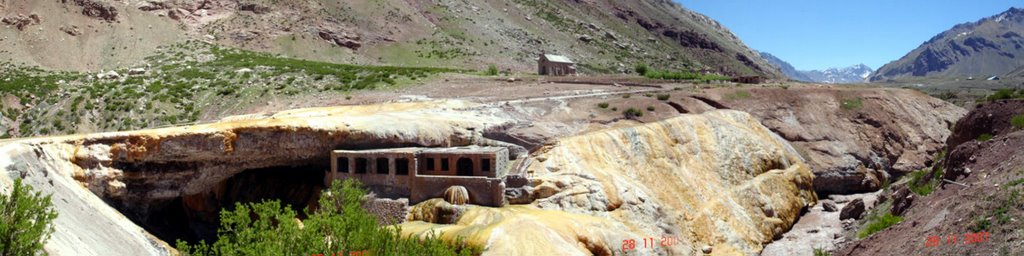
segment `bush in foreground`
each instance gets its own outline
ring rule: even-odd
[[[499,71],[495,64],[490,64],[487,69],[486,71],[486,75],[493,76],[497,76],[499,73]]]
[[[887,212],[883,215],[877,217],[873,216],[869,218],[867,226],[861,230],[857,234],[858,238],[862,239],[871,235],[877,232],[885,229],[902,221],[903,219],[902,217],[893,215]]]
[[[22,184],[21,179],[16,179],[10,195],[0,195],[0,255],[35,255],[42,251],[43,246],[55,229],[50,225],[57,216],[56,211],[52,209],[51,196],[42,196],[40,192],[34,192],[29,186]]]
[[[375,217],[371,215],[361,206],[363,196],[367,193],[354,181],[348,180],[343,183],[336,181],[322,195],[319,201],[320,208],[312,212],[307,211],[308,218],[300,222],[289,206],[282,206],[277,200],[258,203],[237,204],[233,211],[223,210],[220,215],[221,225],[218,231],[218,240],[212,244],[201,242],[195,246],[182,241],[177,241],[177,248],[184,255],[328,255],[336,254],[341,255],[363,252],[372,255],[474,255],[480,252],[479,248],[463,246],[461,239],[453,246],[432,236],[422,240],[410,237],[401,237],[399,229],[380,226]]]
[[[638,118],[643,116],[643,111],[640,110],[635,108],[630,108],[622,112],[622,114],[627,118]]]

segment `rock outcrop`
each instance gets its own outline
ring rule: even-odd
[[[5,17],[0,20],[3,23],[7,25],[13,26],[20,31],[24,31],[28,26],[34,25],[38,25],[41,21],[39,15],[35,14],[31,14],[27,16],[20,14],[19,15],[10,17]]]
[[[170,255],[170,248],[167,244],[152,236],[88,190],[72,177],[81,170],[70,160],[74,157],[75,145],[63,143],[6,143],[0,146],[0,193],[8,193],[13,185],[13,180],[19,178],[36,190],[51,195],[54,208],[58,213],[58,217],[53,221],[55,231],[43,248],[49,255],[109,255],[113,252],[128,255]]]
[[[109,4],[100,1],[92,0],[71,0],[76,5],[82,7],[82,14],[86,16],[91,17],[109,22],[113,22],[117,21],[118,17],[118,10],[114,7]],[[67,0],[62,0],[62,2],[67,3]]]
[[[885,180],[924,168],[942,148],[954,122],[965,114],[966,110],[954,105],[913,90],[895,89],[862,90],[850,89],[792,88],[787,90],[777,89],[743,89],[745,97],[737,97],[739,92],[731,89],[720,92],[721,96],[712,99],[728,108],[746,111],[761,120],[763,124],[793,144],[810,165],[815,175],[815,187],[818,192],[828,194],[837,193],[844,194],[877,191]]]
[[[699,115],[686,115],[644,125],[598,131],[562,139],[554,146],[542,148],[528,168],[534,188],[534,203],[497,209],[472,207],[453,225],[436,225],[414,220],[402,225],[403,232],[422,234],[429,230],[441,230],[447,239],[460,234],[491,252],[518,255],[535,253],[565,255],[588,254],[622,254],[623,239],[637,239],[636,253],[645,254],[663,253],[685,255],[699,254],[705,246],[724,254],[755,254],[777,234],[787,230],[803,208],[817,200],[811,184],[813,176],[794,149],[746,113],[735,111],[714,111]],[[680,242],[666,247],[642,248],[640,237],[676,237]],[[418,208],[433,208],[429,204]]]
[[[51,252],[71,251],[75,255],[100,255],[105,252],[116,251],[139,255],[166,254],[167,249],[157,246],[160,240],[147,235],[137,224],[145,227],[159,237],[167,233],[163,216],[172,210],[183,210],[192,214],[186,223],[172,223],[187,229],[191,225],[216,218],[218,205],[209,202],[233,199],[206,197],[227,194],[246,196],[234,189],[207,191],[224,187],[223,182],[247,170],[266,170],[299,174],[307,168],[321,175],[314,182],[323,184],[323,174],[330,150],[340,148],[395,147],[410,145],[431,146],[489,145],[493,146],[510,145],[485,139],[478,133],[493,125],[502,125],[509,120],[477,115],[471,112],[451,110],[475,105],[459,101],[443,101],[399,104],[310,109],[287,111],[267,116],[236,117],[212,124],[139,131],[18,140],[5,143],[6,154],[0,155],[1,177],[38,177],[29,183],[41,190],[69,194],[58,198],[71,198],[75,200],[58,204],[57,231],[45,249]],[[82,224],[88,217],[95,218],[96,223]],[[44,185],[53,180],[64,182],[57,185]],[[303,187],[308,191],[316,191],[318,187]],[[79,241],[91,241],[84,248]],[[117,225],[116,231],[107,231]],[[250,194],[260,191],[246,191]]]
[[[363,44],[359,41],[360,37],[353,33],[345,32],[335,28],[326,28],[322,27],[318,28],[316,34],[322,39],[342,47],[348,48],[354,50],[359,49]]]

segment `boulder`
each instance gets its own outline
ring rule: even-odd
[[[858,219],[862,216],[866,209],[863,200],[860,198],[858,198],[853,200],[845,206],[842,209],[840,213],[840,220],[853,219]]]
[[[271,12],[271,8],[267,6],[261,4],[255,3],[244,3],[239,5],[238,9],[241,11],[248,11],[257,14],[263,14]]]
[[[112,70],[104,73],[100,73],[95,76],[99,79],[117,79],[121,77],[121,75],[115,71]]]
[[[70,25],[72,26],[63,26],[59,29],[63,32],[64,32],[69,35],[73,36],[77,36],[82,34],[81,30],[75,25]]]
[[[825,201],[822,204],[824,211],[829,212],[835,212],[839,210],[838,206],[833,201],[829,200]]]
[[[144,68],[134,68],[128,70],[128,75],[143,75],[145,74],[147,70]]]
[[[903,186],[895,191],[892,196],[893,204],[890,213],[894,215],[901,216],[905,213],[906,210],[910,207],[914,200],[916,196],[905,186]]]
[[[360,36],[353,33],[344,32],[333,29],[324,28],[320,28],[317,34],[322,39],[333,43],[339,46],[351,49],[356,50],[361,47]]]

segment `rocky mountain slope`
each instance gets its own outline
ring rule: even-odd
[[[871,68],[863,64],[860,64],[842,68],[829,68],[823,71],[819,70],[802,71],[795,69],[792,65],[777,57],[766,52],[760,52],[760,55],[772,65],[778,67],[788,78],[799,81],[834,84],[855,83],[859,83],[866,82],[867,78],[874,72]]]
[[[1024,246],[1024,233],[1021,228],[1024,215],[1024,154],[1021,149],[1024,143],[1024,100],[1004,100],[980,105],[957,122],[953,133],[947,141],[948,153],[938,167],[929,170],[920,183],[932,182],[935,191],[925,195],[907,192],[907,188],[894,188],[892,198],[900,208],[902,213],[893,209],[894,215],[903,215],[903,221],[864,239],[856,241],[840,251],[840,255],[917,254],[968,255],[1020,255]],[[1014,117],[1022,120],[1014,123]]]
[[[14,62],[59,69],[92,70],[120,68],[137,63],[160,47],[187,39],[202,39],[222,45],[309,59],[339,63],[484,69],[488,63],[503,69],[527,72],[534,71],[536,55],[543,53],[563,54],[578,62],[587,72],[620,72],[640,62],[661,69],[713,71],[726,74],[782,76],[719,23],[667,0],[621,1],[551,1],[517,0],[473,2],[444,0],[386,1],[317,1],[215,0],[193,1],[169,0],[148,1],[134,0],[28,1],[16,0],[0,5],[0,16],[6,25],[0,28],[0,54]]]
[[[952,28],[933,37],[903,57],[880,68],[869,80],[874,81],[918,77],[927,77],[965,78],[970,76],[981,78],[993,75],[1003,75],[1024,65],[1024,14],[1024,9],[1011,8],[1005,12],[973,22],[956,25]]]
[[[810,82],[814,82],[814,80],[806,75],[803,71],[798,70],[789,63],[769,53],[765,52],[759,52],[759,55],[763,58],[770,64],[780,69],[780,71],[790,79],[800,81]]]

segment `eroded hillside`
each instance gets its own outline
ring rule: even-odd
[[[761,74],[781,78],[780,73],[743,44],[738,38],[714,20],[665,0],[623,1],[540,1],[528,0],[482,1],[423,0],[411,1],[246,1],[224,0],[189,1],[171,0],[147,1],[33,1],[17,0],[0,5],[0,18],[11,19],[0,31],[5,43],[0,50],[14,62],[60,69],[91,70],[118,68],[136,63],[160,47],[189,39],[205,40],[227,46],[337,63],[483,69],[489,64],[517,72],[533,71],[536,56],[541,53],[556,53],[570,56],[589,72],[627,72],[635,63],[646,63],[657,68],[683,70],[706,70],[739,75]]]

